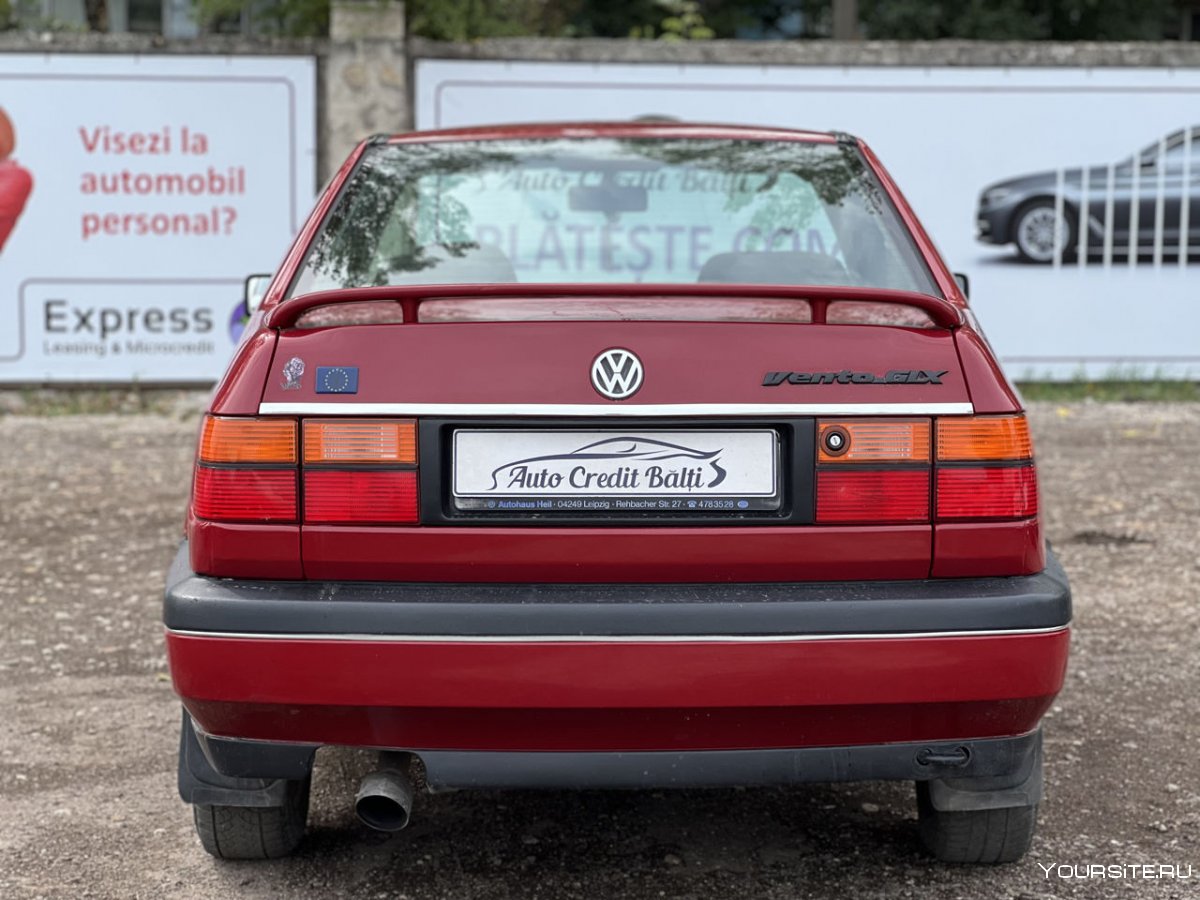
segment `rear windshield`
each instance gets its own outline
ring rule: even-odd
[[[339,288],[409,284],[693,282],[860,286],[937,293],[930,276],[886,194],[853,147],[818,143],[643,138],[524,140],[380,145],[369,148],[316,238],[289,295]]]

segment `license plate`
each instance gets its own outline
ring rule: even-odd
[[[462,429],[454,431],[452,498],[456,509],[521,515],[552,512],[599,513],[731,513],[778,510],[781,504],[779,439],[774,429],[699,431],[623,430],[619,431]]]

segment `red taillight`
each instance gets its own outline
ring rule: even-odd
[[[207,417],[202,427],[193,492],[192,510],[198,518],[220,522],[258,522],[370,524],[413,523],[419,519],[415,421],[411,420],[307,419],[299,431],[295,418]]]
[[[221,521],[264,522],[272,521],[287,522],[296,520],[296,473],[294,469],[250,469],[212,468],[200,465],[196,467],[193,493],[193,511],[198,518]]]
[[[925,419],[859,418],[840,420],[820,420],[817,424],[817,478],[815,518],[818,523],[882,523],[931,522],[931,492],[934,521],[1028,519],[1038,515],[1036,472],[1032,464],[1032,447],[1024,414],[1013,415],[948,417],[932,420]],[[937,452],[930,453],[931,435]]]
[[[820,470],[817,476],[816,521],[823,524],[928,522],[929,518],[929,469],[863,470],[843,468],[835,470]]]
[[[418,521],[417,476],[414,470],[390,470],[348,471],[307,469],[304,474],[304,519],[308,522],[331,523],[411,523]]]
[[[413,523],[418,521],[417,433],[416,422],[410,419],[370,419],[331,418],[306,420],[303,424],[303,505],[305,522],[328,524],[380,524]]]
[[[297,427],[295,419],[206,416],[201,429],[193,488],[192,510],[198,518],[222,522],[295,522],[297,518]]]
[[[1023,414],[938,419],[935,435],[938,465],[935,486],[935,516],[937,520],[1028,519],[1038,515],[1036,471],[1031,462],[1033,451],[1027,422]]]
[[[994,466],[972,467],[940,468],[937,473],[936,490],[936,515],[939,520],[955,519],[1012,518],[1030,518],[1038,514],[1036,473],[1032,466],[1006,467]]]

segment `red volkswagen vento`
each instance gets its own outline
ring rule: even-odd
[[[953,278],[888,175],[863,142],[842,134],[647,123],[504,127],[372,138],[357,148],[322,197],[254,315],[201,427],[184,544],[169,574],[164,613],[171,673],[185,709],[178,781],[206,850],[223,858],[270,857],[291,852],[303,835],[315,749],[329,745],[378,748],[381,768],[363,782],[355,806],[367,825],[392,831],[408,822],[416,766],[430,788],[719,786],[873,779],[915,781],[922,843],[942,860],[1012,861],[1029,848],[1042,789],[1041,718],[1062,686],[1068,651],[1069,585],[1043,541],[1033,454],[1025,416]]]

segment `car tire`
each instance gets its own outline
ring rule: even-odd
[[[928,783],[917,782],[919,838],[924,850],[942,862],[967,864],[995,864],[1017,861],[1029,850],[1036,827],[1038,804],[1006,808],[963,811],[942,811],[935,809],[930,799]]]
[[[196,832],[204,849],[214,857],[229,860],[257,860],[279,858],[292,854],[305,834],[311,779],[287,782],[283,806],[259,807],[194,804],[193,811]]]
[[[1019,257],[1025,262],[1048,265],[1054,261],[1055,251],[1054,238],[1057,216],[1055,201],[1049,197],[1024,204],[1014,215],[1011,236]],[[1076,218],[1072,209],[1064,205],[1061,212],[1063,233],[1061,257],[1064,261],[1072,256],[1076,249],[1077,233]]]

